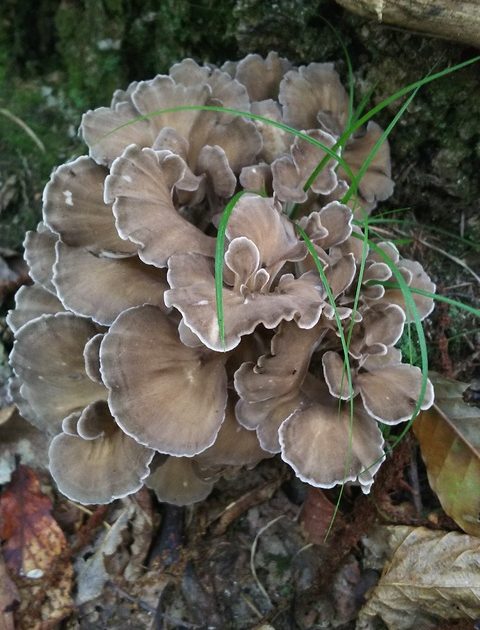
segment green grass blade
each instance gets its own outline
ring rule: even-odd
[[[185,105],[161,109],[142,115],[135,117],[123,124],[118,126],[100,138],[95,145],[124,128],[141,121],[147,120],[163,114],[180,112],[185,111],[206,111],[224,113],[247,118],[253,120],[257,120],[263,123],[279,129],[296,137],[300,138],[322,150],[327,154],[326,161],[332,158],[340,164],[350,178],[355,178],[349,166],[335,150],[327,146],[305,133],[278,121],[253,113],[221,106],[197,105]]]
[[[357,193],[358,187],[361,181],[375,157],[379,149],[386,140],[397,123],[403,115],[411,102],[415,97],[420,87],[417,87],[412,93],[405,102],[387,127],[382,133],[372,148],[364,161],[355,178],[350,184],[349,189],[342,199],[342,203],[347,204],[353,195]]]
[[[480,318],[480,309],[470,306],[464,303],[442,295],[441,294],[433,293],[420,289],[410,287],[410,292],[416,294],[421,295],[432,299],[438,301],[446,303],[450,305],[466,311],[475,317]],[[386,288],[398,289],[402,288],[393,283],[385,282],[378,282],[378,284],[382,284]]]
[[[230,216],[240,198],[250,191],[240,191],[230,199],[223,212],[219,223],[216,241],[214,270],[215,272],[215,286],[216,308],[220,340],[222,345],[225,349],[225,327],[223,303],[223,269],[224,259],[225,237],[226,230]]]

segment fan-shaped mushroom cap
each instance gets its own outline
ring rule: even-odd
[[[192,330],[207,347],[217,351],[228,351],[237,346],[243,335],[251,333],[261,323],[268,329],[274,328],[283,320],[295,320],[300,328],[311,328],[317,323],[324,305],[323,288],[316,273],[310,272],[296,279],[290,274],[283,275],[274,291],[269,293],[260,292],[268,281],[268,274],[263,273],[264,279],[259,285],[253,285],[251,297],[247,288],[245,293],[228,288],[223,289],[225,339],[222,344],[217,317],[215,283],[212,261],[202,256],[194,254],[180,254],[170,257],[167,278],[172,288],[164,293],[166,306],[175,306],[183,315],[185,324]],[[228,262],[238,272],[246,267],[242,259],[233,264],[231,255]],[[230,245],[234,244],[235,254],[242,255],[236,238]],[[260,280],[261,269],[249,277]],[[254,290],[256,286],[260,287],[258,292]]]
[[[362,370],[353,372],[352,378],[354,389],[353,395],[360,393],[365,409],[373,418],[387,424],[395,424],[411,418],[420,398],[422,386],[422,377],[421,370],[417,367],[401,363],[399,352],[393,348],[389,348],[384,354],[370,355],[360,364]],[[349,388],[343,360],[337,352],[327,351],[322,358],[325,380],[332,396],[343,399],[348,399],[352,396]],[[428,379],[420,409],[427,409],[433,404],[434,394],[432,385]]]
[[[277,52],[270,51],[264,60],[259,54],[250,54],[236,64],[235,78],[246,87],[249,96],[252,101],[262,101],[268,99],[276,99],[278,96],[279,85],[284,75],[292,66],[291,62],[284,58],[279,57]]]
[[[249,403],[259,402],[278,397],[299,389],[306,375],[312,354],[325,332],[318,325],[308,330],[301,329],[293,322],[283,322],[272,339],[270,353],[260,356],[256,363],[246,362],[235,372],[234,380],[235,388],[241,399]]]
[[[356,403],[351,418],[349,405],[344,403],[340,405],[337,400],[330,397],[322,391],[321,383],[317,382],[310,394],[313,398],[310,405],[307,404],[290,415],[280,428],[279,433],[282,452],[282,459],[290,465],[301,480],[318,487],[329,488],[346,481],[359,481],[364,492],[368,493],[373,482],[373,476],[380,466],[384,458],[383,446],[384,441],[376,422]]]
[[[241,399],[237,402],[235,410],[238,422],[247,429],[256,431],[257,438],[262,449],[272,454],[279,453],[281,449],[278,432],[281,425],[293,412],[302,406],[302,395],[297,389],[291,392],[276,398],[271,398],[263,401],[250,403]]]
[[[89,317],[98,323],[104,325],[110,325],[120,313],[126,309],[139,304],[150,303],[164,308],[163,294],[167,286],[164,272],[157,268],[143,264],[137,257],[113,258],[96,255],[80,247],[70,247],[59,240],[56,246],[57,258],[54,268],[54,276],[53,281],[60,299],[65,307],[78,315]]]
[[[245,237],[253,242],[259,250],[261,263],[269,273],[281,266],[287,261],[295,261],[302,260],[306,255],[306,248],[304,243],[298,239],[293,224],[281,211],[281,206],[272,198],[265,198],[252,194],[245,194],[240,198],[231,214],[227,225],[226,236],[230,241],[240,237]]]
[[[303,138],[296,137],[291,148],[291,155],[279,157],[272,163],[273,189],[281,201],[289,201],[297,203],[302,203],[307,200],[308,193],[303,189],[318,165],[327,154],[322,148],[312,144]],[[338,162],[331,158],[310,185],[311,190],[316,194],[329,195],[337,186],[338,181],[335,170]],[[314,129],[307,132],[308,135],[330,149],[335,145],[335,138],[328,133],[318,129]]]
[[[145,485],[154,491],[159,501],[180,506],[190,505],[203,500],[209,495],[213,488],[214,483],[210,481],[206,481],[196,474],[194,459],[185,457],[175,457],[171,456],[160,462],[156,465],[157,458],[155,458],[152,468],[152,472],[145,482]]]
[[[100,352],[102,379],[110,390],[109,399],[110,409],[122,429],[138,441],[161,452],[178,456],[191,456],[201,452],[213,444],[224,418],[227,394],[224,356],[207,352],[203,349],[189,348],[180,342],[175,324],[159,309],[153,306],[140,306],[126,311],[118,317],[102,341]]]
[[[58,234],[63,242],[74,247],[83,247],[92,253],[101,254],[106,252],[118,256],[136,254],[137,248],[133,243],[120,238],[115,228],[115,221],[111,206],[106,204],[103,199],[103,187],[108,170],[97,164],[90,158],[82,156],[57,168],[43,192],[43,211],[45,221],[49,228]]]
[[[320,211],[315,211],[307,216],[300,219],[299,223],[314,244],[326,251],[335,246],[338,246],[349,238],[352,232],[352,226],[353,214],[351,209],[347,206],[336,201],[333,201],[322,207]]]
[[[82,117],[80,128],[80,133],[89,148],[89,156],[100,165],[110,166],[115,159],[120,156],[127,146],[134,144],[140,147],[152,146],[157,134],[150,119],[144,120],[131,101],[116,103],[112,108],[104,107],[87,111]]]
[[[255,364],[247,361],[236,371],[234,380],[235,388],[240,397],[236,407],[237,420],[248,429],[256,429],[261,447],[270,452],[280,452],[278,430],[283,421],[302,404],[300,389],[306,375],[312,354],[325,332],[318,325],[309,330],[300,330],[295,323],[283,322],[271,342],[271,349],[269,355],[262,355]]]
[[[172,187],[185,175],[186,163],[178,156],[168,151],[143,150],[131,145],[114,163],[105,184],[105,198],[107,202],[113,202],[113,210],[117,220],[117,228],[121,237],[128,239],[140,247],[138,255],[144,262],[160,267],[165,267],[168,259],[173,253],[186,251],[199,253],[209,256],[213,256],[216,241],[202,232],[183,218],[175,209],[172,199]]]
[[[290,125],[300,129],[311,129],[323,124],[327,130],[338,136],[345,127],[348,114],[348,96],[332,63],[312,63],[307,66],[301,66],[296,70],[292,70],[286,73],[280,85],[279,101],[283,106],[284,120]]]
[[[377,151],[374,158],[360,182],[358,188],[362,203],[367,211],[373,209],[379,201],[387,200],[393,193],[394,184],[391,178],[391,170],[390,149],[386,139]],[[345,147],[342,156],[355,176],[360,169],[376,143],[380,138],[383,132],[379,125],[370,120],[364,133],[352,137]],[[348,177],[340,166],[338,176],[349,181]]]
[[[416,261],[401,258],[398,264],[398,268],[402,275],[407,276],[407,284],[410,289],[417,289],[431,293],[435,293],[436,287],[424,270],[421,264]],[[415,318],[406,304],[403,292],[400,289],[386,288],[382,301],[389,303],[397,304],[403,309],[406,314],[406,322],[413,322]],[[415,305],[419,319],[423,320],[431,313],[434,307],[434,301],[433,297],[424,296],[412,291],[411,295]],[[396,279],[392,278],[392,283],[397,284]]]
[[[10,359],[11,364],[15,372],[22,380],[21,395],[28,401],[38,418],[38,423],[48,432],[58,432],[62,419],[75,410],[82,409],[91,402],[105,398],[107,393],[104,387],[92,381],[85,372],[83,353],[85,343],[99,331],[92,322],[68,313],[59,313],[55,315],[44,315],[27,323],[18,330]]]
[[[27,232],[23,243],[24,249],[24,257],[29,267],[29,274],[34,281],[51,293],[56,294],[56,291],[52,281],[53,277],[53,266],[55,262],[55,246],[57,238],[43,223],[39,223],[36,231],[31,231]]]
[[[405,313],[397,304],[384,304],[376,305],[361,311],[362,321],[354,327],[351,341],[349,351],[354,358],[359,358],[363,355],[370,354],[385,354],[387,346],[392,346],[399,340],[404,330],[405,318]]]
[[[238,423],[235,415],[233,403],[228,404],[224,422],[221,427],[214,444],[210,447],[195,457],[195,461],[202,469],[226,466],[246,466],[253,467],[263,459],[271,456],[271,454],[264,451],[261,447],[255,432],[246,429]]]
[[[421,399],[422,389],[422,372],[418,367],[406,364],[392,362],[390,365],[380,357],[370,356],[363,364],[364,371],[357,375],[356,380],[364,406],[368,413],[378,420],[386,424],[395,424],[411,419],[418,403]],[[432,383],[427,379],[425,391],[419,409],[424,410],[429,408],[434,402],[434,391]]]
[[[237,80],[232,79],[231,75],[221,70],[207,66],[199,66],[194,60],[187,58],[172,66],[169,73],[176,83],[180,83],[186,86],[197,85],[202,83],[206,83],[210,89],[210,99],[215,99],[220,101],[223,106],[248,111],[250,103],[246,88]]]
[[[143,484],[150,471],[148,466],[154,456],[154,451],[139,444],[123,432],[116,424],[110,413],[106,402],[98,401],[87,406],[78,419],[76,425],[76,435],[64,433],[58,435],[52,440],[49,451],[50,463],[50,470],[61,492],[72,500],[85,504],[107,503],[137,491]],[[73,433],[74,425],[73,417],[68,429]]]
[[[269,164],[283,154],[287,154],[294,139],[293,135],[276,126],[260,120],[254,120],[256,127],[260,133],[263,141],[262,147],[258,157]],[[252,103],[251,109],[251,113],[279,123],[283,123],[282,114],[280,105],[275,100],[262,100],[264,101]]]
[[[10,310],[7,315],[6,322],[14,333],[22,326],[26,323],[44,314],[54,314],[64,310],[63,306],[56,296],[50,292],[46,290],[40,285],[35,284],[28,286],[22,286],[15,295],[15,309]]]

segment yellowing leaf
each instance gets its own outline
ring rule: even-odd
[[[463,391],[467,388],[467,384],[447,379],[436,374],[429,375],[435,387],[435,404],[430,410],[422,412],[416,419],[413,428],[420,445],[421,453],[426,465],[430,485],[436,493],[445,512],[466,532],[480,537],[480,409],[464,402],[462,398]]]
[[[387,540],[387,557],[391,558],[380,579],[360,613],[356,630],[371,630],[373,618],[380,616],[390,630],[437,629],[441,619],[473,620],[478,617],[480,606],[480,539],[456,532],[432,531],[422,527],[391,526],[377,529],[377,533]],[[471,628],[470,623],[466,623],[464,628]]]

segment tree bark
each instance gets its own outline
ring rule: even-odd
[[[378,20],[379,22],[462,43],[480,47],[480,0],[335,0],[345,8],[363,16]]]

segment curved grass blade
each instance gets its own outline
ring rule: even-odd
[[[342,199],[342,203],[347,204],[353,195],[357,193],[359,184],[364,176],[375,157],[379,149],[386,140],[397,123],[403,115],[409,105],[415,97],[421,87],[417,87],[412,93],[405,102],[387,127],[382,133],[372,148],[364,161],[355,178],[350,184],[350,186],[347,192]]]
[[[325,163],[331,158],[336,160],[342,167],[350,178],[355,178],[349,166],[335,150],[327,146],[305,133],[278,121],[253,113],[221,106],[199,105],[185,105],[161,109],[142,115],[135,117],[110,131],[102,136],[95,144],[124,128],[143,120],[147,120],[163,114],[185,111],[207,111],[225,113],[250,119],[259,121],[279,129],[296,137],[300,138],[322,150],[327,154]]]
[[[4,108],[0,108],[0,114],[2,115],[14,123],[24,131],[31,139],[36,145],[42,153],[46,153],[45,146],[41,140],[33,130],[21,119],[8,110]]]
[[[215,279],[215,285],[216,307],[220,338],[223,348],[225,348],[225,327],[223,303],[223,270],[224,258],[225,236],[226,230],[231,213],[242,196],[250,192],[243,190],[234,195],[227,204],[222,214],[218,228],[216,241],[214,271]]]

